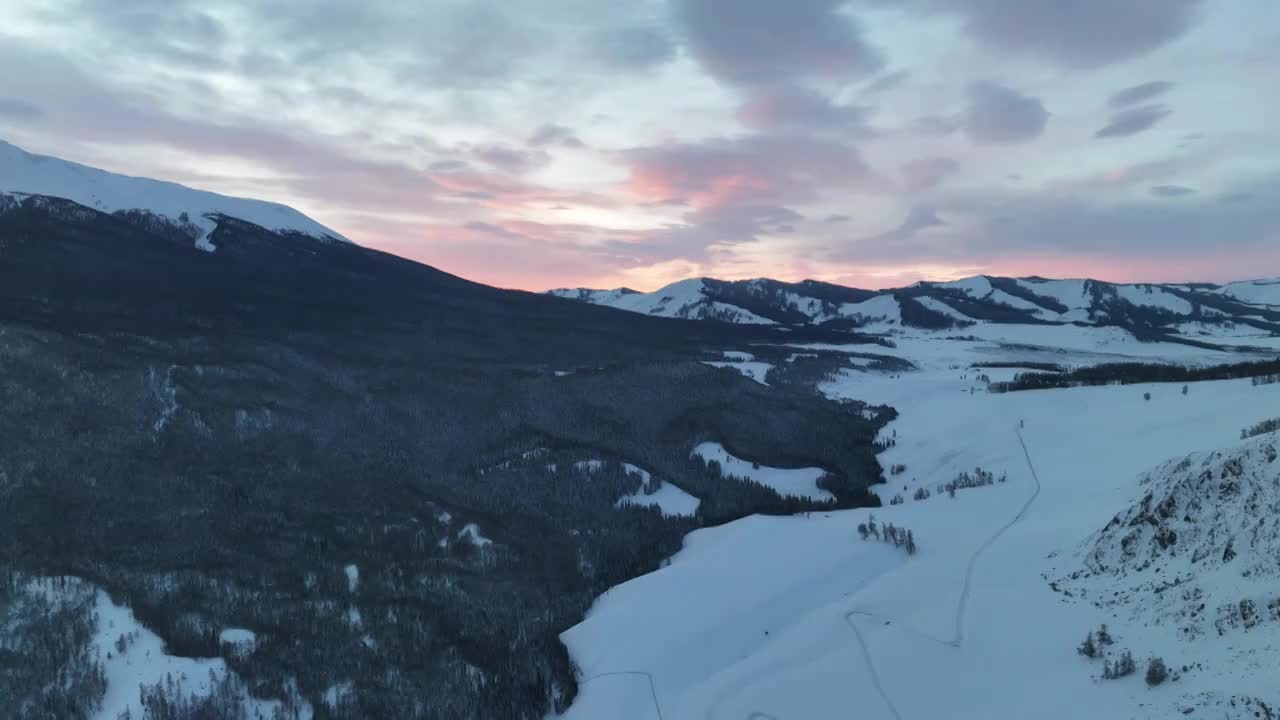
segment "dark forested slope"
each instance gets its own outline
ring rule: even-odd
[[[693,527],[759,512],[788,512],[816,506],[731,477],[688,457],[696,442],[715,439],[753,460],[780,465],[820,465],[840,507],[875,502],[864,488],[881,477],[871,443],[881,421],[857,405],[839,405],[800,390],[770,388],[698,361],[721,349],[798,340],[852,342],[857,336],[814,328],[778,329],[655,318],[544,296],[485,287],[412,262],[355,246],[272,232],[231,218],[219,217],[211,254],[193,248],[191,228],[143,213],[103,214],[59,199],[11,197],[0,205],[0,569],[12,575],[76,575],[104,587],[164,638],[171,653],[219,655],[218,632],[227,626],[253,629],[260,639],[255,653],[226,658],[257,696],[276,697],[293,681],[320,717],[537,718],[574,697],[576,677],[558,637],[605,588],[656,567]],[[655,510],[614,506],[642,483],[623,463],[638,465],[702,499],[697,518],[665,518]],[[36,692],[21,663],[0,662],[0,693]],[[341,708],[320,702],[324,689],[349,681],[353,690]],[[353,591],[344,576],[346,565],[358,565],[361,581]],[[492,544],[476,543],[464,528],[473,523]],[[235,717],[224,707],[201,717]],[[576,463],[603,459],[594,471]]]

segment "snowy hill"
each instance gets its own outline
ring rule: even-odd
[[[1250,281],[1230,283],[1215,289],[1214,292],[1246,303],[1280,308],[1280,277]]]
[[[773,320],[759,316],[746,309],[733,304],[716,300],[713,292],[709,292],[707,280],[702,278],[694,278],[670,284],[652,293],[641,293],[624,288],[613,290],[565,289],[550,290],[548,294],[655,316],[755,324],[773,324]]]
[[[1143,475],[1138,484],[1146,491],[1130,508],[1118,514],[1087,543],[1082,561],[1084,568],[1063,583],[1103,607],[1124,609],[1137,620],[1157,625],[1173,625],[1181,638],[1191,641],[1206,635],[1246,633],[1267,625],[1280,632],[1280,462],[1277,458],[1277,435],[1272,431],[1233,448],[1191,455],[1170,461]]]
[[[139,211],[158,216],[176,225],[190,228],[196,246],[208,251],[215,249],[208,239],[221,215],[236,218],[275,232],[295,232],[325,241],[350,242],[343,236],[297,211],[281,204],[228,196],[197,190],[173,183],[116,174],[52,157],[33,154],[0,140],[0,194],[16,198],[27,196],[45,196],[65,199],[105,213]]]
[[[834,325],[878,333],[896,334],[908,328],[949,332],[986,325],[1077,325],[1121,328],[1144,340],[1163,339],[1186,343],[1248,345],[1250,338],[1280,336],[1280,281],[1252,281],[1220,286],[1201,284],[1118,284],[1088,279],[1016,278],[977,276],[947,283],[920,282],[906,288],[871,291],[812,281],[789,283],[768,279],[733,281],[698,278],[677,282],[650,293],[621,290],[564,289],[549,291],[552,295],[653,315],[733,322]]]

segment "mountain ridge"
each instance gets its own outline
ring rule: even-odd
[[[1142,338],[1196,341],[1237,334],[1239,327],[1275,334],[1280,331],[1280,283],[1265,279],[1225,283],[1116,283],[1088,278],[1058,279],[978,275],[953,281],[923,281],[904,287],[872,291],[813,280],[791,283],[766,278],[732,281],[701,278],[682,280],[649,293],[592,290],[581,288],[549,290],[551,295],[660,316],[787,325],[835,325],[872,332],[893,333],[909,327],[920,330],[955,330],[981,323],[1119,326]]]
[[[17,202],[31,196],[61,198],[107,214],[130,213],[156,216],[182,229],[199,249],[209,252],[217,251],[210,239],[221,216],[232,217],[274,232],[296,232],[320,241],[351,243],[346,237],[295,209],[279,203],[226,195],[192,188],[178,183],[116,173],[50,156],[33,153],[0,139],[0,193]]]

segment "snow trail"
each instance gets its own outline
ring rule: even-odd
[[[661,708],[659,701],[654,678],[650,672],[644,671],[612,671],[593,675],[579,682],[579,684],[585,684],[599,678],[618,676],[642,676],[647,679],[655,710],[659,720],[665,720]]]
[[[1041,484],[1020,429],[1015,427],[1015,433],[1027,463],[1033,483],[1033,491],[1019,510],[1006,524],[1001,527],[976,550],[969,561],[957,606],[954,639],[944,640],[913,630],[908,631],[939,644],[957,648],[961,647],[964,639],[963,626],[971,591],[974,572],[981,557],[1011,528],[1025,518],[1041,492]],[[883,686],[868,646],[861,632],[852,619],[857,616],[881,620],[887,625],[892,623],[894,619],[863,611],[852,610],[844,614],[845,620],[854,633],[867,664],[870,678],[874,687],[895,720],[902,720],[902,716]],[[757,713],[752,716],[768,717]]]

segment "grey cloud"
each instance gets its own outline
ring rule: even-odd
[[[1051,115],[1039,100],[1006,87],[991,83],[976,83],[969,88],[968,104],[963,121],[965,133],[973,142],[981,144],[1002,144],[1024,142],[1034,139],[1042,133]]]
[[[795,85],[778,85],[753,90],[738,112],[737,117],[744,126],[760,130],[835,130],[846,134],[850,132],[869,133],[866,123],[870,111],[867,107],[834,104],[829,98],[809,88]]]
[[[526,151],[503,146],[485,146],[472,149],[472,155],[479,160],[501,171],[516,174],[522,174],[549,164],[550,158],[546,152],[541,150]]]
[[[569,128],[557,124],[547,123],[535,130],[527,140],[527,144],[532,147],[541,147],[554,145],[569,148],[583,148],[586,144]]]
[[[819,76],[848,79],[870,75],[881,69],[885,62],[881,53],[867,42],[858,21],[839,12],[847,0],[791,0],[785,3],[774,0],[675,0],[676,15],[686,32],[692,53],[712,75],[723,81],[739,84],[767,84],[787,81],[800,77]]]
[[[462,225],[465,229],[506,239],[515,240],[522,240],[526,238],[499,225],[487,222],[479,221],[472,221]]]
[[[593,54],[612,66],[627,69],[644,69],[665,63],[674,58],[676,54],[676,44],[668,34],[657,28],[647,27],[628,27],[603,32],[596,37],[593,46]]]
[[[915,0],[908,5],[921,9],[956,14],[962,18],[968,31],[982,44],[1072,68],[1094,68],[1141,55],[1164,45],[1188,32],[1199,19],[1204,0]],[[879,4],[899,7],[902,0],[882,0]]]
[[[826,217],[822,222],[831,224],[846,223],[852,220],[851,216],[842,214],[834,214]]]
[[[1153,81],[1129,87],[1112,94],[1108,99],[1108,104],[1114,108],[1123,108],[1150,100],[1170,90],[1173,86],[1173,82],[1163,81]]]
[[[1172,112],[1163,104],[1150,104],[1131,108],[1115,113],[1108,124],[1095,133],[1095,138],[1109,138],[1130,136],[1151,128]]]
[[[964,127],[964,116],[945,116],[933,114],[918,117],[914,124],[916,130],[922,133],[930,135],[948,135]]]
[[[98,86],[100,78],[87,75],[59,55],[18,42],[0,43],[0,67],[25,67],[29,72],[0,74],[0,93],[33,98],[46,110],[41,130],[84,141],[115,145],[123,151],[134,145],[163,145],[203,155],[242,158],[267,165],[289,177],[276,182],[299,195],[322,200],[335,207],[361,207],[369,210],[391,208],[427,208],[440,189],[429,177],[403,164],[358,158],[337,147],[331,139],[315,136],[296,128],[275,129],[250,119],[225,118],[219,123],[167,113],[153,96]]]
[[[1151,188],[1150,192],[1153,196],[1167,198],[1179,197],[1196,193],[1196,189],[1178,185],[1159,185]]]
[[[445,173],[454,172],[465,171],[471,168],[466,162],[458,160],[443,160],[434,162],[429,165],[429,170],[433,172]]]
[[[931,189],[939,184],[948,177],[958,172],[960,167],[958,162],[951,158],[937,156],[916,159],[904,164],[901,170],[906,187],[910,191],[921,191]]]
[[[1046,250],[1153,257],[1209,248],[1224,256],[1247,247],[1268,247],[1274,244],[1274,229],[1280,220],[1280,202],[1226,204],[1193,195],[1178,203],[1155,203],[1140,200],[1118,203],[1107,197],[1092,200],[1068,194],[1022,195],[994,194],[967,204],[965,211],[978,222],[962,250],[993,252],[1019,251],[1036,254]],[[1280,198],[1280,178],[1273,178],[1245,191],[1273,199]]]
[[[613,240],[606,245],[614,260],[633,265],[637,265],[674,259],[706,260],[709,247],[741,244],[754,241],[761,235],[767,233],[789,233],[794,231],[794,224],[804,219],[803,215],[787,207],[767,204],[746,204],[704,208],[685,213],[682,223],[658,230]]]
[[[881,75],[868,83],[863,89],[863,93],[868,94],[874,94],[888,91],[900,85],[910,78],[911,72],[904,70],[900,70]]]
[[[44,114],[41,108],[33,104],[23,100],[0,97],[0,118],[9,118],[17,120],[30,120],[38,118]]]
[[[903,222],[897,228],[877,236],[877,240],[889,242],[898,242],[906,240],[929,228],[942,226],[946,224],[938,215],[934,208],[921,206],[911,207]]]
[[[834,260],[841,261],[855,260],[864,261],[875,259],[893,258],[898,259],[921,257],[921,253],[928,251],[917,242],[912,242],[922,233],[930,228],[943,227],[948,224],[939,217],[936,208],[926,206],[912,206],[902,222],[892,229],[873,235],[857,239],[830,250],[829,257]]]

